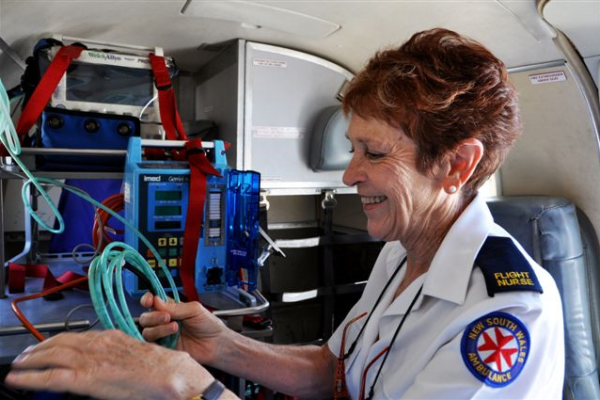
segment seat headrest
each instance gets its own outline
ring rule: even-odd
[[[312,136],[310,151],[310,166],[314,172],[323,171],[333,171],[344,170],[347,166],[352,158],[350,142],[346,137],[349,122],[344,116],[341,106],[334,106],[324,109],[319,115]]]

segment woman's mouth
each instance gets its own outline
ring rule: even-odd
[[[380,203],[388,199],[387,198],[386,196],[361,196],[361,201],[363,205],[376,204]]]

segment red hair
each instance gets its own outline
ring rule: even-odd
[[[484,155],[472,176],[463,189],[466,196],[471,196],[498,168],[521,131],[521,123],[518,109],[516,92],[509,82],[506,66],[481,44],[449,30],[439,28],[417,33],[399,48],[381,51],[371,58],[364,70],[355,77],[344,97],[343,106],[345,113],[355,113],[364,119],[373,118],[384,121],[393,127],[401,128],[418,146],[417,169],[422,173],[427,173],[463,140],[469,138],[476,138],[484,144]]]

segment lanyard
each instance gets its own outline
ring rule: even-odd
[[[359,332],[357,336],[347,353],[343,355],[344,360],[350,356],[354,350],[359,339],[363,333],[370,320],[371,317],[381,301],[385,293],[393,280],[404,265],[406,263],[407,257],[405,256],[401,263],[398,266],[386,284],[376,301],[363,326]]]
[[[347,323],[343,331],[342,340],[340,347],[340,353],[337,362],[334,389],[334,399],[339,400],[349,398],[346,386],[345,375],[345,361],[353,352],[357,343],[369,322],[373,312],[378,306],[391,283],[406,262],[407,258],[406,255],[392,275],[381,292],[374,305],[370,313],[365,312],[354,318]],[[349,326],[360,319],[369,314],[363,326],[347,352],[345,352],[345,342],[346,332]]]
[[[374,380],[369,391],[368,395],[367,400],[372,400],[374,393],[374,388],[380,375],[384,365],[389,355],[391,349],[404,323],[411,311],[420,295],[423,288],[422,284],[417,292],[403,317],[400,323],[396,329],[389,345],[385,350],[385,355],[383,360],[380,365]],[[361,400],[364,399],[364,382],[365,384],[368,368],[364,371],[361,386],[360,396]],[[375,360],[372,361],[369,365],[369,367],[380,356],[378,355]]]

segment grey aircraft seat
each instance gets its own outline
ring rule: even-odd
[[[311,139],[310,154],[310,166],[315,172],[322,171],[337,171],[344,170],[350,161],[352,154],[350,153],[351,147],[349,140],[345,137],[349,123],[343,114],[341,106],[337,105],[324,109],[319,115],[316,122]]]
[[[565,325],[565,344],[566,360],[564,399],[600,399],[600,390],[594,334],[598,335],[597,321],[596,308],[597,299],[590,299],[599,292],[594,289],[597,274],[590,274],[589,268],[599,268],[594,264],[590,265],[588,258],[597,260],[597,256],[589,253],[598,249],[596,236],[591,230],[592,238],[586,237],[586,230],[580,230],[577,208],[567,199],[536,196],[514,196],[488,199],[488,204],[495,221],[517,239],[529,254],[554,277],[562,297]],[[590,279],[595,283],[591,286],[587,285]],[[579,218],[586,217],[581,212]]]

